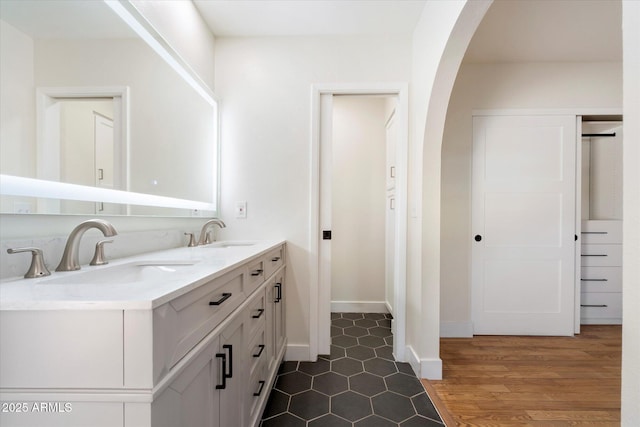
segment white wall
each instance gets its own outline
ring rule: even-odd
[[[332,265],[331,284],[331,302],[357,302],[364,303],[381,302],[385,300],[385,215],[386,191],[385,187],[386,147],[386,99],[381,97],[333,96],[332,181],[332,238],[331,245]]]
[[[441,331],[444,336],[471,335],[470,293],[471,205],[472,113],[473,109],[580,108],[622,108],[622,63],[553,63],[463,64],[456,80],[448,111],[442,150],[441,305]]]
[[[34,83],[34,47],[33,40],[6,22],[0,20],[0,86],[2,90],[0,94],[0,139],[0,169],[4,173],[21,176],[35,176],[35,164],[24,159],[35,158],[35,96],[33,91]]]
[[[623,342],[622,365],[622,404],[621,423],[623,427],[632,427],[640,424],[640,350],[640,268],[640,186],[640,2],[632,1],[623,1],[623,82],[624,123],[623,162],[623,266]]]
[[[439,356],[440,244],[440,179],[442,138],[447,107],[457,71],[469,41],[492,1],[464,1],[427,1],[413,36],[411,100],[411,144],[409,157],[414,159],[410,173],[410,208],[407,286],[407,344],[413,367],[422,378],[440,379],[442,374],[442,363]]]
[[[289,267],[287,271],[287,331],[290,345],[309,355],[309,294],[310,232],[317,232],[309,230],[311,175],[310,165],[311,155],[311,85],[315,83],[350,82],[408,82],[411,58],[410,37],[370,37],[307,37],[217,38],[216,43],[216,91],[222,100],[221,156],[222,160],[221,193],[222,216],[227,223],[226,236],[244,239],[283,237],[289,241]],[[236,201],[247,201],[247,219],[235,219],[233,211]]]
[[[215,38],[208,27],[195,6],[191,1],[177,0],[129,0],[145,17],[164,38],[167,42],[191,67],[209,88],[214,89],[214,77],[215,63],[213,53],[215,49]]]

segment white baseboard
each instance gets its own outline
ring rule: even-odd
[[[331,311],[340,313],[344,312],[361,313],[388,313],[386,302],[382,301],[377,302],[377,301],[372,302],[368,301],[367,302],[357,301],[331,301]]]
[[[312,361],[310,358],[310,346],[308,345],[292,344],[288,344],[285,351],[284,360],[287,361]]]
[[[419,378],[424,378],[432,380],[442,380],[442,361],[440,358],[426,359],[420,359],[415,351],[411,346],[407,346],[406,353],[407,362],[411,365],[414,371]]]
[[[416,376],[419,376],[420,372],[420,362],[419,358],[417,354],[414,350],[412,346],[408,345],[406,348],[405,353],[405,357],[406,361],[410,364]]]
[[[440,336],[446,338],[469,338],[473,337],[473,324],[469,321],[465,322],[455,321],[440,321]]]

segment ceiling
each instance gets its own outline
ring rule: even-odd
[[[425,0],[248,0],[193,0],[203,17],[216,36],[222,37],[245,36],[302,36],[327,35],[411,34],[419,19]]]
[[[621,0],[495,0],[477,31],[468,49],[465,61],[478,62],[564,61],[622,61]],[[216,37],[342,35],[370,35],[411,34],[419,19],[425,0],[197,0],[193,0]]]

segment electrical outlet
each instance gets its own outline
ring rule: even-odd
[[[235,210],[236,214],[236,218],[241,219],[245,219],[247,216],[247,202],[245,201],[238,201],[240,202],[236,202],[236,208]]]

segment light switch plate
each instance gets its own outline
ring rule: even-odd
[[[241,219],[245,219],[247,216],[247,211],[246,213],[247,207],[247,202],[245,201],[238,201],[240,202],[236,202],[236,208],[235,210],[236,214],[236,218]]]

